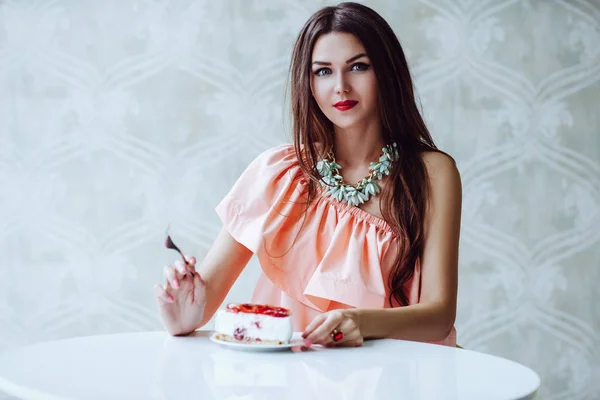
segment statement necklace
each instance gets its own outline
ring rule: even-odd
[[[383,148],[378,162],[371,162],[369,168],[371,173],[356,184],[352,185],[345,183],[339,172],[342,168],[335,160],[334,154],[330,151],[326,158],[317,162],[317,169],[322,177],[320,184],[326,188],[325,193],[339,201],[344,202],[353,206],[357,206],[366,202],[374,195],[378,194],[382,190],[376,181],[390,174],[390,169],[393,162],[397,160],[399,156],[396,142]]]

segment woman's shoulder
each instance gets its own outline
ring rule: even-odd
[[[421,158],[425,166],[427,174],[431,183],[449,180],[453,182],[460,182],[460,174],[455,159],[448,154],[440,151],[427,151],[421,153]]]
[[[459,170],[454,159],[449,155],[443,152],[431,151],[423,152],[421,156],[425,166],[429,183],[430,193],[430,199],[435,208],[443,208],[449,205],[456,205],[459,209],[462,197],[462,184]]]
[[[421,154],[421,158],[425,163],[425,164],[428,169],[433,168],[449,168],[456,167],[456,162],[452,156],[442,151],[424,151],[419,154]]]

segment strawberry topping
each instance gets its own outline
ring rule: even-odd
[[[232,303],[227,305],[227,311],[235,313],[240,313],[238,312],[264,315],[281,318],[290,316],[290,311],[286,308],[267,305],[242,303],[244,304]]]

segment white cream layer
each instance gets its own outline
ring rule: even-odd
[[[276,317],[260,314],[245,313],[241,312],[237,313],[230,312],[223,310],[218,310],[215,321],[215,328],[216,332],[234,337],[234,333],[236,329],[245,330],[244,335],[248,338],[253,339],[281,341],[288,343],[292,337],[293,331],[291,317]]]

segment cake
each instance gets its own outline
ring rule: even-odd
[[[247,304],[229,303],[226,308],[218,311],[216,316],[215,323],[216,338],[220,340],[236,342],[259,344],[285,344],[289,343],[292,337],[293,331],[290,311],[285,308],[259,304]]]

